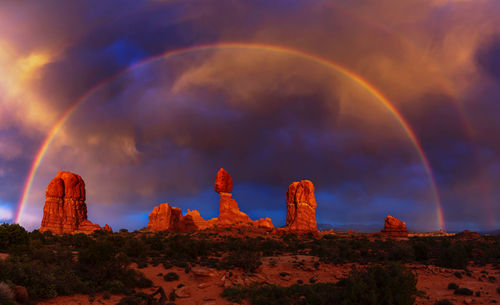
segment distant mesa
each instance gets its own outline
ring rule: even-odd
[[[392,216],[388,216],[385,218],[385,222],[384,227],[381,231],[381,232],[390,237],[399,238],[399,237],[404,238],[408,237],[408,231],[406,227],[406,223]]]
[[[187,232],[201,230],[215,226],[220,227],[225,227],[237,225],[251,225],[273,231],[274,227],[270,218],[265,218],[255,221],[251,220],[249,216],[239,210],[238,203],[232,198],[233,180],[229,173],[221,167],[216,176],[214,188],[220,196],[219,217],[208,220],[203,219],[197,210],[189,210],[183,217],[181,208],[173,207],[166,203],[156,206],[149,215],[149,222],[146,230],[154,232],[168,230],[174,232]]]
[[[86,193],[84,180],[79,175],[69,172],[63,171],[59,171],[55,178],[50,182],[46,190],[46,198],[43,213],[43,217],[40,230],[41,232],[50,231],[54,234],[75,233],[84,233],[88,234],[101,229],[100,225],[94,224],[87,219]],[[108,226],[109,230],[112,229]]]
[[[314,186],[312,182],[308,180],[303,180],[299,182],[294,182],[289,185],[286,195],[287,211],[286,223],[291,232],[317,232],[317,224],[315,214],[315,210],[317,206],[314,194]]]

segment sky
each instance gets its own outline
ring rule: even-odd
[[[223,166],[234,179],[233,195],[242,210],[254,219],[271,217],[275,226],[285,225],[287,186],[294,181],[309,179],[315,184],[317,223],[341,227],[382,229],[385,215],[399,217],[411,231],[491,230],[500,228],[500,36],[500,3],[496,0],[345,0],[131,1],[0,1],[0,223],[17,221],[30,230],[39,229],[47,185],[60,169],[80,174],[86,183],[88,218],[95,223],[133,230],[146,227],[150,210],[164,201],[185,211],[196,208],[206,220],[217,216],[219,199],[213,188],[215,174]]]

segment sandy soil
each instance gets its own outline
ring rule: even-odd
[[[7,253],[0,253],[0,259],[4,260],[5,259],[10,255]]]
[[[253,282],[264,282],[287,286],[294,284],[301,280],[304,284],[311,281],[328,282],[334,282],[346,276],[353,267],[361,267],[354,264],[348,264],[335,266],[327,264],[320,264],[318,270],[314,267],[317,257],[297,255],[293,256],[267,257],[263,259],[263,264],[254,276],[246,276],[240,271],[234,270],[229,273],[222,271],[212,270],[213,276],[198,276],[191,272],[186,274],[183,268],[174,267],[167,270],[161,265],[140,269],[155,285],[163,287],[167,296],[181,284],[186,285],[181,291],[189,296],[175,299],[175,303],[179,305],[197,305],[232,304],[219,296],[224,288],[236,284],[249,284]],[[453,274],[458,270],[420,265],[409,265],[418,277],[418,289],[424,291],[425,295],[418,298],[416,304],[433,305],[437,300],[448,299],[455,304],[489,304],[500,301],[500,296],[495,289],[500,286],[500,270],[495,270],[494,266],[470,267],[471,276],[464,275],[459,279]],[[89,304],[116,304],[121,296],[114,296],[105,301],[100,294],[91,303],[88,296],[78,295],[69,297],[60,297],[38,303],[42,305],[55,304],[84,305]],[[450,282],[455,282],[461,287],[465,287],[480,292],[480,296],[455,296],[453,290],[446,289]],[[167,282],[163,279],[163,275],[169,272],[176,272],[180,277],[178,281]],[[147,293],[151,293],[156,290],[152,288],[143,290]],[[279,275],[284,272],[291,275]],[[489,279],[490,275],[497,279]]]

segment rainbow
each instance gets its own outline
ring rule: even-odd
[[[55,136],[71,115],[88,97],[104,86],[112,82],[133,69],[143,65],[148,64],[161,59],[167,59],[174,56],[197,51],[204,51],[222,49],[239,49],[262,50],[272,52],[284,53],[300,57],[329,68],[339,73],[360,85],[373,96],[391,113],[401,126],[413,144],[424,166],[430,182],[430,186],[436,204],[437,210],[436,214],[439,227],[444,231],[444,221],[442,208],[434,176],[428,159],[424,152],[422,147],[411,127],[401,114],[383,94],[375,87],[360,76],[338,64],[322,57],[302,51],[286,47],[274,45],[251,43],[228,42],[226,43],[218,43],[194,46],[170,51],[138,62],[124,69],[94,86],[72,105],[62,116],[51,129],[40,147],[32,164],[25,183],[22,195],[19,202],[15,220],[15,224],[20,222],[30,189],[38,168],[47,150]]]

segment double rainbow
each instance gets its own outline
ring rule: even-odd
[[[28,195],[38,168],[50,144],[61,128],[75,110],[89,98],[94,93],[101,88],[117,79],[121,76],[137,67],[148,64],[161,59],[167,59],[175,56],[192,52],[222,49],[239,49],[262,50],[273,52],[283,53],[300,57],[315,63],[329,68],[341,74],[356,83],[367,91],[379,101],[393,116],[399,123],[417,151],[428,176],[431,190],[436,204],[436,210],[437,222],[440,229],[444,230],[444,221],[442,208],[434,176],[428,159],[424,152],[420,143],[414,132],[408,123],[401,114],[385,96],[371,84],[360,76],[340,65],[325,58],[313,54],[290,48],[281,46],[255,43],[216,43],[183,48],[167,52],[160,55],[148,58],[132,65],[124,69],[94,86],[72,105],[62,116],[51,129],[47,136],[40,147],[32,164],[24,186],[23,192],[19,202],[15,220],[15,223],[19,223],[22,217],[23,211],[26,204]]]

